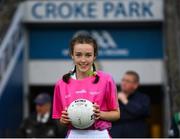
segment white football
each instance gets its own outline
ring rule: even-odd
[[[67,110],[68,114],[68,116],[70,119],[72,124],[75,128],[84,129],[90,127],[92,124],[93,126],[94,120],[95,122],[94,117],[93,106],[92,102],[88,101],[90,100],[82,99],[78,99],[74,101],[73,101],[69,106]]]

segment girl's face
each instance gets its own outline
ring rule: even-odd
[[[84,73],[90,70],[91,70],[92,65],[96,57],[95,58],[94,51],[94,47],[90,44],[81,44],[77,43],[79,44],[75,44],[74,47],[72,55],[71,55],[75,65],[76,65],[76,68],[78,72],[84,72]]]

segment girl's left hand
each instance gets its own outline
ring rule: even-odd
[[[95,120],[96,120],[100,119],[101,111],[100,110],[100,106],[98,104],[94,103],[93,105],[94,109],[93,111],[94,111]]]

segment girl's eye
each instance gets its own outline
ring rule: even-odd
[[[91,54],[86,54],[87,57],[91,57],[93,55]]]
[[[78,57],[82,55],[79,53],[77,53],[76,56],[78,56]]]

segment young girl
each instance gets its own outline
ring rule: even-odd
[[[96,71],[94,62],[98,53],[97,43],[92,37],[86,34],[79,34],[73,38],[70,44],[70,54],[75,66],[73,70],[63,76],[63,78],[56,83],[54,93],[53,108],[53,112],[52,117],[59,120],[61,124],[68,126],[69,130],[66,138],[110,138],[108,131],[111,127],[111,121],[119,120],[120,114],[117,97],[116,86],[110,75],[101,71]],[[94,108],[95,122],[92,127],[84,130],[78,130],[71,126],[71,122],[68,116],[67,109],[71,102],[75,100],[80,98],[89,100],[93,103]]]

